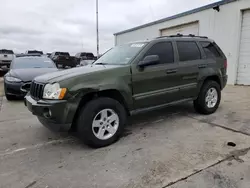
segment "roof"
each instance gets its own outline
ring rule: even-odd
[[[20,54],[15,56],[18,58],[40,58],[44,57],[40,54]]]
[[[129,29],[115,33],[113,34],[116,35],[117,35],[133,31],[150,26],[164,22],[178,18],[192,14],[206,10],[214,7],[223,5],[231,3],[236,1],[238,0],[223,0],[218,2],[217,2],[204,6],[194,9],[188,11],[175,15],[165,18],[152,22],[142,25]]]

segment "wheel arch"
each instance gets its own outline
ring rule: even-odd
[[[204,84],[205,83],[210,80],[217,82],[219,84],[221,91],[222,89],[222,82],[221,78],[217,75],[211,75],[204,77],[201,82],[199,89],[199,91]]]
[[[75,130],[76,126],[76,122],[80,112],[83,107],[90,101],[97,98],[102,97],[106,97],[111,98],[118,101],[121,105],[123,105],[126,111],[128,116],[130,115],[130,110],[129,105],[126,101],[126,99],[125,97],[119,90],[115,89],[104,89],[106,90],[93,91],[93,90],[88,93],[84,94],[81,98],[77,108],[74,116],[72,125],[71,129]]]

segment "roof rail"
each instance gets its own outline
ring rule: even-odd
[[[208,37],[204,36],[197,36],[193,34],[185,35],[178,33],[176,35],[162,36],[156,38],[158,39],[159,38],[172,37],[191,37],[204,38],[208,39]]]

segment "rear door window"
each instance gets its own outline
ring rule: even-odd
[[[199,49],[196,43],[197,42],[191,41],[177,41],[177,47],[179,55],[179,61],[189,61],[201,59],[201,54]]]
[[[200,42],[201,45],[208,59],[209,58],[214,58],[219,57],[221,56],[219,52],[213,44],[214,43],[203,41],[205,42]]]
[[[144,57],[151,55],[158,55],[160,59],[160,64],[171,63],[175,62],[174,61],[174,54],[173,47],[171,42],[162,42],[158,43],[152,46],[149,50],[145,55]]]

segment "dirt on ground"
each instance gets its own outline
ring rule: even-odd
[[[0,77],[0,96],[1,98],[4,94],[4,86],[2,77]]]

